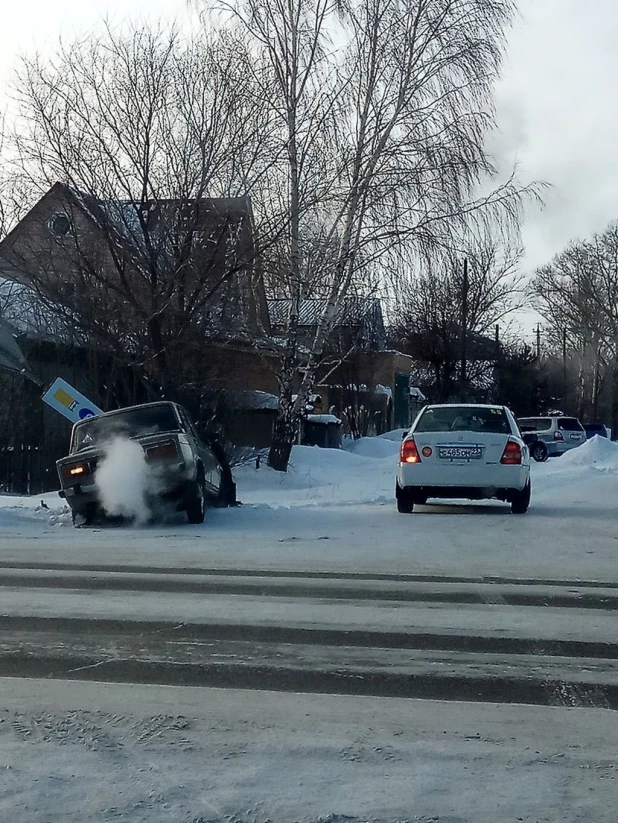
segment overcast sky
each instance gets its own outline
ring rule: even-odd
[[[545,180],[554,187],[546,194],[547,208],[542,212],[533,209],[526,218],[523,237],[526,251],[526,270],[551,259],[572,237],[587,235],[618,216],[618,109],[616,85],[618,74],[618,4],[613,0],[520,0],[520,20],[511,34],[503,78],[496,91],[500,128],[495,143],[502,164],[517,161],[523,180]],[[61,3],[51,3],[47,0],[8,0],[4,3],[0,33],[0,85],[6,84],[19,51],[48,47],[62,35],[69,38],[74,32],[92,26],[106,13],[113,18],[159,16],[164,13],[183,16],[187,7],[184,0],[65,0]]]

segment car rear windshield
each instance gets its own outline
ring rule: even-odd
[[[500,408],[454,406],[452,407],[430,407],[426,409],[415,427],[414,432],[425,432],[469,431],[508,434],[512,432],[504,410]]]
[[[558,420],[558,426],[561,430],[570,431],[583,431],[583,428],[581,424],[577,419],[565,417]]]
[[[552,422],[551,418],[525,418],[517,420],[521,432],[526,432],[549,431],[552,427]]]
[[[161,432],[179,431],[179,424],[173,407],[168,405],[140,408],[105,416],[97,417],[80,424],[75,428],[73,450],[75,451],[107,441],[116,436],[123,436],[128,438]]]

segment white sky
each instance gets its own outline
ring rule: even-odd
[[[618,4],[613,0],[520,0],[521,19],[510,36],[507,63],[496,93],[500,130],[494,142],[501,166],[517,161],[522,179],[545,180],[554,187],[547,193],[545,211],[530,210],[523,227],[527,271],[550,259],[573,237],[586,235],[605,226],[611,219],[618,218],[618,111],[616,85],[618,74]],[[4,0],[0,30],[0,99],[20,50],[52,47],[61,35],[69,39],[75,32],[95,25],[105,14],[118,22],[125,17],[187,16],[186,0],[63,0],[62,4],[43,0]]]

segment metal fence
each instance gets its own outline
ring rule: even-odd
[[[22,443],[8,446],[0,446],[0,493],[13,494],[33,495],[57,490],[59,486],[55,462],[65,454],[60,450]]]

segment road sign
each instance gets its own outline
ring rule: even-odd
[[[103,413],[103,411],[61,378],[57,378],[41,398],[44,402],[74,423]]]

